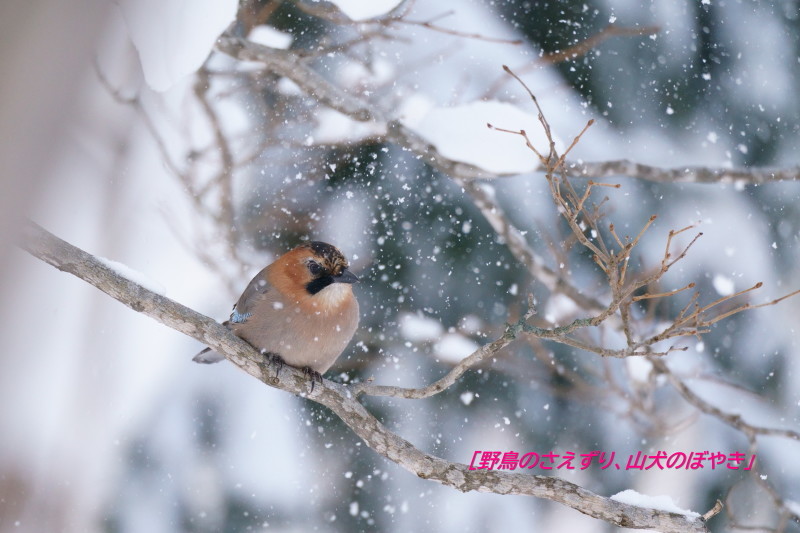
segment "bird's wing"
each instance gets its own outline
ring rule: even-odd
[[[254,309],[259,301],[263,300],[272,289],[267,279],[267,269],[265,268],[253,278],[244,291],[235,305],[228,321],[222,324],[229,329],[235,329],[234,326],[245,322],[252,314]],[[206,348],[193,357],[193,361],[200,363],[216,363],[226,358],[211,348]]]
[[[261,271],[253,278],[245,289],[234,307],[229,320],[234,323],[244,323],[251,315],[258,302],[262,301],[273,288],[267,280],[267,270],[266,268]]]

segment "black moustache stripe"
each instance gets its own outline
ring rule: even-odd
[[[312,295],[316,294],[322,290],[326,287],[334,283],[333,276],[322,276],[324,277],[317,278],[313,280],[306,285],[306,291]]]

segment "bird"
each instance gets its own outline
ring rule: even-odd
[[[351,286],[360,279],[349,270],[349,263],[339,249],[325,242],[308,241],[290,250],[260,271],[250,282],[234,306],[228,320],[222,324],[278,365],[278,374],[284,364],[301,369],[311,378],[311,387],[330,368],[352,339],[359,323],[359,307]],[[223,356],[211,348],[205,348],[192,359],[198,363],[213,363],[223,360]]]

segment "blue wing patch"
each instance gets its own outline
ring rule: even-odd
[[[252,312],[243,313],[239,313],[237,309],[234,307],[233,311],[230,316],[230,321],[234,323],[244,323],[248,318],[252,316]]]

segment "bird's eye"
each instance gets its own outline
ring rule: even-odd
[[[309,261],[308,264],[308,269],[312,275],[316,276],[323,272],[323,268],[319,264],[314,261]]]

